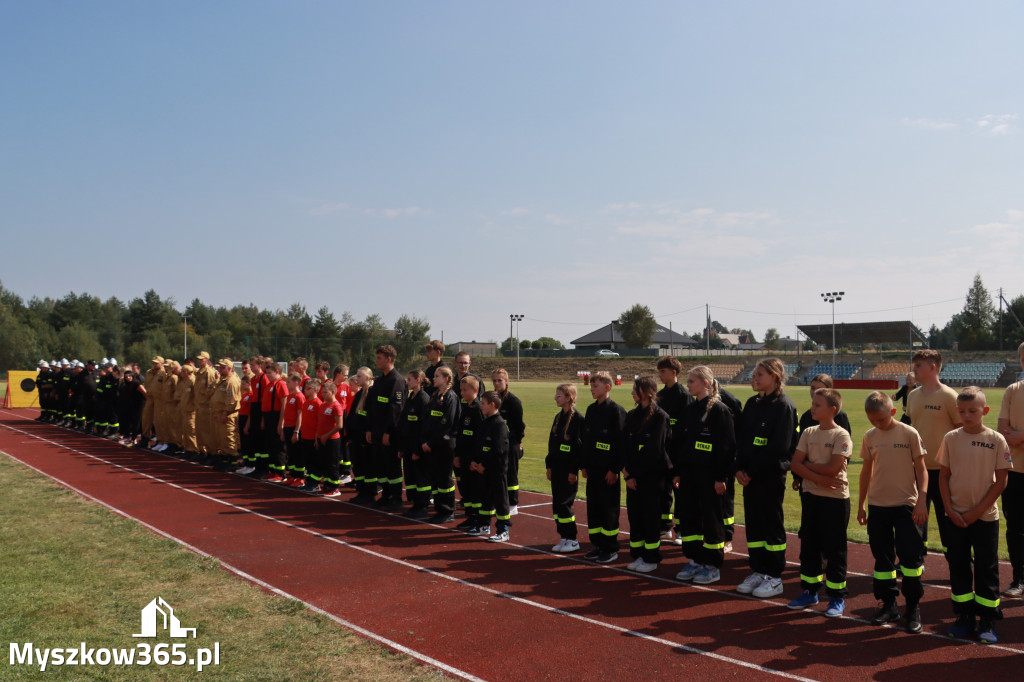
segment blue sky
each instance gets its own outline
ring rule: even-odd
[[[24,297],[61,296],[71,290],[130,299],[151,288],[178,301],[285,308],[294,301],[358,317],[379,312],[389,324],[404,312],[424,316],[445,340],[502,340],[510,313],[524,313],[521,337],[553,336],[567,342],[612,319],[635,302],[647,304],[663,324],[691,332],[703,326],[705,302],[725,325],[794,334],[794,324],[831,321],[820,291],[845,290],[837,321],[912,319],[921,327],[944,324],[958,309],[976,271],[992,291],[1004,286],[1009,298],[1024,293],[1019,261],[1024,243],[1024,100],[1020,2],[886,2],[558,2],[249,2],[214,3],[8,2],[0,4],[0,218],[4,248],[3,285]]]

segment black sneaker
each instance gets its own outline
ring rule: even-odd
[[[477,521],[474,517],[469,517],[464,520],[456,526],[457,530],[467,531],[477,526]]]
[[[596,563],[601,564],[610,564],[618,559],[618,551],[604,551],[595,559]]]
[[[870,619],[870,623],[874,625],[882,625],[888,623],[900,621],[900,614],[895,602],[885,602],[875,614]]]
[[[434,524],[444,524],[451,523],[454,519],[454,515],[449,513],[439,513],[432,516],[427,519],[429,523]]]
[[[401,499],[394,499],[383,505],[379,507],[381,511],[390,512],[398,512],[404,510],[404,504]]]
[[[908,606],[906,612],[906,618],[905,629],[907,633],[914,634],[921,633],[923,628],[922,626],[920,610],[919,606],[916,605],[912,606]]]
[[[601,555],[602,551],[596,548],[584,554],[583,558],[587,560],[595,560]]]
[[[430,512],[424,507],[414,507],[402,513],[402,516],[415,520],[425,520],[431,517]]]
[[[954,624],[947,631],[947,635],[952,638],[961,639],[971,638],[976,629],[976,623],[973,614],[962,613],[958,617]]]

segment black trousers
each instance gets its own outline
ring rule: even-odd
[[[361,495],[376,497],[378,489],[378,479],[373,467],[372,456],[372,446],[365,441],[365,432],[354,433],[349,442],[349,452],[352,462],[352,471],[357,491]]]
[[[454,513],[456,483],[453,476],[454,443],[447,440],[432,450],[427,456],[435,513],[449,515]]]
[[[934,514],[929,518],[934,518],[938,527],[940,542],[944,552],[948,550],[948,532],[951,522],[946,515],[939,485],[940,469],[928,470],[929,483],[927,494],[928,505],[934,505]],[[927,544],[928,536],[928,522],[917,527],[922,540]]]
[[[718,495],[715,491],[715,479],[708,471],[695,467],[689,467],[680,472],[680,486],[676,493],[675,519],[677,532],[682,541],[682,549],[686,556],[701,565],[721,568],[724,558],[725,532],[723,510],[724,495]]]
[[[730,475],[726,481],[726,492],[723,498],[723,509],[725,534],[726,542],[732,542],[734,536],[735,520],[735,477]]]
[[[263,417],[261,409],[257,402],[250,403],[250,413],[248,421],[251,458],[249,464],[258,470],[266,471],[269,456],[265,447],[265,440],[263,432]]]
[[[573,507],[578,490],[578,480],[575,484],[567,482],[570,473],[579,473],[566,469],[552,468],[551,473],[552,507],[553,516],[556,524],[556,530],[562,539],[577,540],[577,528]]]
[[[506,462],[499,465],[485,468],[484,474],[476,474],[480,477],[482,506],[479,511],[481,523],[489,526],[492,517],[496,520],[495,527],[498,534],[511,527],[511,521],[507,473],[508,467]]]
[[[509,455],[506,473],[508,502],[510,506],[518,506],[520,485],[519,484],[519,460],[523,456],[522,443],[509,441]]]
[[[902,592],[909,607],[918,604],[924,593],[921,579],[925,554],[924,544],[914,523],[911,506],[885,507],[868,505],[867,529],[870,548],[874,558],[873,591],[876,598],[886,603],[894,603],[898,595],[896,561],[898,556],[902,576]]]
[[[608,485],[605,479],[606,471],[599,475],[595,472],[588,477],[586,485],[586,501],[590,542],[598,549],[611,552],[617,552],[619,547],[618,537],[619,529],[621,485],[621,477],[617,477],[615,483]]]
[[[304,476],[305,460],[299,465],[300,453],[299,441],[293,442],[293,436],[295,432],[295,427],[284,427],[283,432],[283,442],[286,450],[287,466],[287,476],[293,478],[301,478]]]
[[[401,502],[403,477],[402,470],[402,460],[398,456],[397,449],[394,443],[387,445],[383,444],[383,434],[376,433],[372,436],[374,441],[372,445],[373,468],[376,473],[377,481],[383,491],[382,498]]]
[[[467,518],[480,519],[485,497],[485,484],[483,475],[470,469],[468,458],[463,457],[459,459],[463,465],[460,486],[464,510]]]
[[[285,444],[278,435],[277,428],[281,414],[275,411],[263,413],[263,440],[266,450],[267,458],[261,461],[265,463],[265,468],[278,475],[282,476],[286,474],[286,460]]]
[[[340,475],[339,471],[340,461],[340,438],[328,440],[326,444],[321,443],[319,439],[314,442],[318,445],[316,458],[317,462],[317,473],[324,490],[328,492],[338,488],[340,484]]]
[[[1019,583],[1024,581],[1024,473],[1009,471],[1008,476],[1007,486],[1001,496],[1003,516],[1006,526],[1006,541],[1012,572],[1012,583]]]
[[[824,581],[826,593],[833,598],[845,598],[848,594],[846,578],[847,566],[847,530],[850,514],[850,500],[820,496],[804,491],[801,495],[802,512],[801,516],[800,541],[801,587],[816,594]],[[821,568],[825,562],[824,573]]]
[[[947,537],[948,541],[946,557],[949,565],[951,588],[954,614],[968,613],[991,619],[999,617],[998,535],[999,531],[999,521],[988,522],[978,520],[963,529],[950,523]]]
[[[316,441],[313,439],[305,439],[301,438],[296,444],[292,455],[290,455],[291,469],[291,476],[297,478],[307,478],[311,473],[315,473],[315,467],[314,460],[316,453]]]
[[[667,532],[672,530],[674,525],[673,520],[673,496],[674,490],[671,484],[667,484],[662,494],[660,502],[660,531]]]
[[[776,578],[781,578],[785,565],[786,535],[783,514],[783,502],[786,484],[786,478],[784,473],[756,477],[743,489],[743,494],[749,562],[752,571]]]
[[[432,489],[428,459],[428,455],[420,449],[419,442],[410,445],[417,450],[403,452],[403,466],[405,478],[406,495],[408,500],[413,503],[414,508],[425,508],[429,505]],[[413,459],[413,455],[417,455],[419,459]]]
[[[661,511],[666,479],[664,471],[634,477],[638,489],[634,490],[627,487],[626,499],[627,507],[627,516],[630,526],[630,554],[634,559],[641,558],[648,563],[660,563],[662,559],[660,551]]]

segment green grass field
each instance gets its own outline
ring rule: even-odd
[[[523,401],[527,429],[524,444],[524,456],[520,468],[520,484],[523,489],[545,492],[550,492],[543,462],[546,453],[548,432],[557,411],[554,401],[555,389],[559,382],[518,382],[510,385],[510,390]],[[856,516],[860,472],[862,463],[859,457],[861,437],[870,427],[862,407],[869,390],[847,390],[843,392],[844,408],[850,419],[853,432],[854,454],[848,468],[852,507],[848,536],[851,541],[867,542],[866,529],[857,523]],[[784,504],[787,529],[794,532],[799,529],[800,513],[799,494],[789,489]],[[804,386],[790,386],[786,392],[796,405],[799,415],[809,408],[811,400],[809,388]],[[989,405],[993,407],[986,419],[987,426],[995,428],[1004,388],[985,389]],[[634,405],[631,396],[631,381],[620,387],[613,387],[612,398],[629,411]],[[588,387],[578,384],[577,408],[583,413],[592,400]],[[726,386],[726,388],[744,402],[754,393],[749,386]],[[736,513],[737,523],[743,523],[741,487],[737,486]],[[937,534],[933,526],[928,547],[939,549]],[[1000,553],[1006,558],[1005,537],[1001,537]]]
[[[158,595],[173,606],[185,627],[197,627],[197,639],[189,641],[189,651],[219,643],[221,664],[198,673],[192,667],[165,667],[53,666],[41,674],[38,666],[5,666],[0,679],[118,679],[321,680],[366,679],[398,681],[444,679],[443,675],[409,657],[393,653],[342,628],[329,618],[310,611],[300,602],[270,594],[219,569],[217,560],[202,557],[69,491],[0,454],[0,545],[3,549],[0,572],[0,639],[10,643],[33,642],[38,648],[57,647],[130,648],[139,642],[131,637],[140,627],[140,609]]]

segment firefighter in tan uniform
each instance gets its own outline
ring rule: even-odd
[[[196,405],[196,425],[197,447],[196,451],[200,457],[211,457],[216,455],[217,446],[216,433],[214,426],[214,418],[210,410],[210,401],[219,377],[211,362],[209,352],[201,351],[196,358],[198,364],[195,374],[195,383],[193,391]]]
[[[234,370],[232,360],[222,358],[217,364],[219,379],[211,398],[210,405],[218,435],[216,450],[219,456],[216,466],[219,470],[232,471],[236,468],[239,441],[237,428],[239,404],[241,393],[241,383]]]
[[[155,356],[152,360],[152,367],[145,373],[144,384],[147,397],[143,410],[141,422],[142,434],[145,443],[150,437],[156,437],[155,426],[155,411],[158,400],[154,394],[158,391],[156,389],[162,379],[164,359],[160,356]]]
[[[197,459],[196,412],[196,404],[194,367],[190,365],[185,365],[181,369],[178,379],[175,395],[177,399],[178,419],[180,434],[178,442],[185,458],[191,460]]]

